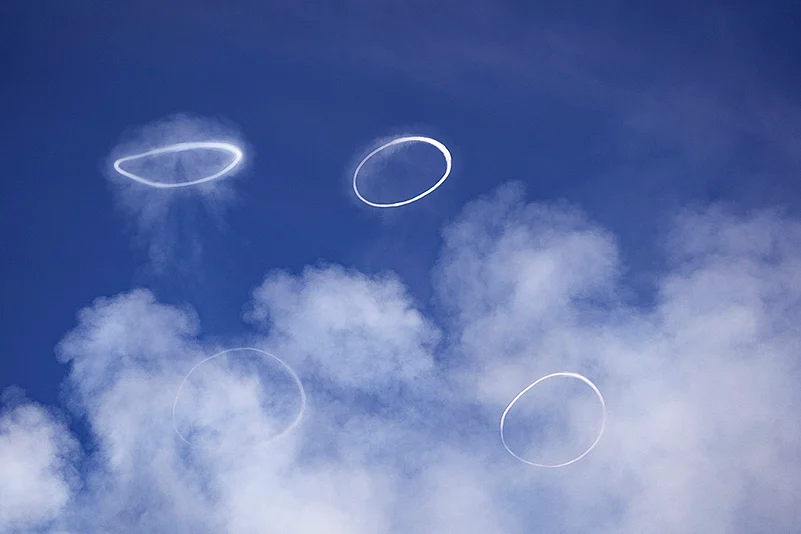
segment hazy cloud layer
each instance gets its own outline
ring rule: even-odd
[[[76,407],[86,414],[96,446],[85,460],[82,489],[68,502],[68,469],[58,462],[60,447],[44,447],[36,468],[51,494],[11,482],[19,503],[56,495],[16,517],[0,505],[1,530],[12,522],[54,519],[52,532],[293,532],[297,533],[454,532],[597,532],[602,533],[795,532],[799,524],[801,446],[798,350],[801,340],[796,318],[801,310],[801,223],[772,210],[741,216],[718,207],[679,214],[665,249],[671,268],[660,278],[656,301],[646,308],[630,303],[615,238],[570,205],[527,204],[519,187],[512,185],[472,204],[445,231],[441,258],[433,273],[441,314],[431,319],[422,314],[400,281],[391,276],[371,277],[334,266],[268,274],[249,305],[248,318],[260,328],[256,345],[277,354],[297,370],[309,393],[309,408],[301,425],[284,440],[258,448],[242,436],[244,424],[219,415],[246,405],[251,427],[275,429],[271,411],[254,409],[253,378],[226,366],[217,367],[213,378],[196,383],[198,400],[183,407],[217,428],[214,447],[189,447],[174,434],[170,412],[177,388],[192,365],[221,348],[202,345],[195,313],[159,303],[151,293],[140,290],[98,301],[80,314],[78,325],[59,346],[59,357],[72,367],[67,387]],[[504,407],[527,383],[553,371],[575,371],[590,377],[607,397],[607,430],[597,448],[580,462],[561,470],[542,471],[518,463],[501,448],[496,425]],[[518,443],[539,442],[524,453],[557,458],[589,444],[598,413],[590,391],[555,383],[523,399],[515,421]],[[28,404],[39,419],[29,422],[6,417],[0,443],[21,443],[49,417]],[[553,424],[525,425],[526,417],[538,415],[534,399],[545,394],[566,396]],[[56,443],[71,443],[64,427],[50,423],[45,434]],[[270,402],[298,402],[292,389],[276,387]],[[265,368],[276,384],[288,379],[276,369]],[[0,472],[10,468],[4,453]]]

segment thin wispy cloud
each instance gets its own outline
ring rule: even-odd
[[[117,204],[129,219],[136,244],[147,251],[153,271],[160,273],[177,265],[183,268],[197,264],[203,249],[203,230],[216,227],[235,196],[232,181],[250,162],[252,154],[235,127],[215,119],[180,114],[167,117],[146,125],[130,129],[109,154],[105,171],[114,192]],[[193,147],[204,143],[232,147],[224,150],[213,147]],[[212,180],[204,181],[230,168],[230,171]],[[191,149],[178,148],[191,144]],[[197,183],[183,187],[176,186],[193,183]]]

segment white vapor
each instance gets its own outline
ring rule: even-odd
[[[5,408],[0,416],[0,532],[28,532],[41,525],[50,522],[60,514],[71,498],[78,483],[74,463],[79,451],[79,444],[68,432],[64,424],[45,409],[33,403],[21,403]]]
[[[297,371],[309,394],[308,414],[286,439],[260,447],[244,440],[253,428],[274,428],[271,411],[254,409],[252,380],[224,365],[194,386],[193,416],[218,428],[208,435],[218,446],[193,449],[174,434],[170,411],[177,388],[192,365],[222,348],[202,345],[194,312],[162,304],[143,289],[98,301],[80,314],[78,325],[59,345],[58,356],[71,366],[67,392],[89,423],[94,449],[87,458],[82,489],[68,499],[68,490],[13,521],[49,522],[50,532],[408,533],[571,532],[615,533],[796,532],[801,524],[801,431],[796,419],[800,407],[801,223],[772,210],[740,216],[720,207],[679,214],[665,248],[669,268],[661,277],[653,304],[631,304],[615,238],[570,205],[526,204],[520,187],[512,185],[470,205],[445,231],[442,254],[433,274],[440,315],[427,318],[396,276],[369,276],[334,266],[308,268],[298,275],[273,271],[255,291],[246,316],[259,330],[254,344],[282,358]],[[503,408],[521,389],[540,376],[559,371],[581,372],[601,389],[608,405],[607,428],[598,446],[582,460],[563,469],[539,470],[518,462],[501,447],[497,426]],[[557,457],[581,448],[585,426],[599,423],[575,390],[541,389],[539,394],[564,395],[565,440],[545,424],[525,427],[525,417],[510,419],[522,441],[536,441],[526,454]],[[62,466],[40,479],[52,488],[70,488],[69,467],[59,463],[59,447],[49,447],[35,466]],[[266,370],[286,404],[298,401],[285,374]],[[44,494],[12,480],[11,487],[20,503]],[[64,426],[48,426],[56,443],[73,443]],[[219,414],[237,414],[238,404],[246,404],[249,422]],[[520,400],[524,414],[539,412],[526,396]],[[0,457],[0,473],[8,470],[6,454]],[[0,532],[12,524],[4,512]]]
[[[235,175],[242,172],[251,159],[251,154],[235,127],[214,119],[177,114],[131,130],[123,138],[111,151],[106,164],[105,172],[113,188],[117,203],[132,221],[137,244],[147,249],[152,268],[159,273],[179,258],[189,258],[196,261],[202,251],[201,228],[207,218],[220,218],[235,195],[231,184]],[[184,144],[210,147],[176,151],[159,151],[167,147]],[[226,170],[231,169],[225,175],[210,181],[202,180]],[[201,182],[184,187],[175,187],[178,183]],[[131,157],[149,152],[154,154],[137,158]],[[143,181],[159,184],[159,188],[147,185]],[[115,162],[119,163],[122,173],[115,169]],[[236,165],[232,165],[241,157],[245,158]],[[126,174],[140,177],[139,181]]]
[[[421,378],[433,368],[432,352],[439,336],[438,330],[415,309],[401,282],[389,275],[382,279],[371,279],[359,273],[348,273],[338,266],[324,269],[307,268],[299,278],[280,272],[270,275],[256,291],[250,316],[253,321],[270,323],[270,340],[283,353],[292,354],[319,376],[336,384],[370,390]]]

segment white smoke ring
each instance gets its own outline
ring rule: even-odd
[[[211,181],[226,175],[235,169],[241,162],[243,158],[243,151],[238,147],[230,143],[215,141],[204,141],[200,142],[184,142],[162,147],[117,159],[113,164],[115,171],[124,176],[142,184],[157,188],[174,188],[191,186]],[[230,153],[233,157],[232,161],[221,170],[211,175],[187,182],[173,183],[155,182],[125,170],[121,167],[122,163],[161,154],[182,152],[201,149],[208,149],[224,151]]]
[[[558,468],[573,464],[581,459],[591,452],[599,442],[604,431],[607,411],[605,401],[599,389],[587,378],[577,373],[569,372],[557,372],[540,378],[529,385],[519,393],[514,398],[504,410],[500,420],[500,435],[503,446],[511,455],[522,462],[536,467],[547,468]],[[571,460],[560,464],[540,464],[524,459],[511,450],[505,439],[504,432],[505,423],[507,415],[516,402],[535,386],[547,379],[560,376],[565,377],[575,378],[582,381],[592,388],[599,400],[603,410],[602,420],[600,430],[595,440],[582,454]]]
[[[238,351],[253,351],[269,357],[278,362],[288,373],[292,378],[296,385],[300,396],[301,404],[297,415],[289,426],[262,444],[266,444],[274,442],[282,438],[291,432],[298,426],[302,419],[306,408],[306,394],[301,381],[298,376],[288,364],[276,356],[263,350],[251,347],[238,347],[224,350],[202,360],[195,365],[186,375],[180,385],[176,394],[172,409],[172,423],[175,431],[179,438],[190,446],[195,446],[183,436],[178,429],[176,423],[176,409],[178,400],[181,392],[190,375],[201,365],[219,356]]]
[[[353,189],[358,198],[363,202],[371,206],[381,208],[399,207],[410,204],[425,197],[441,186],[448,177],[452,168],[452,155],[444,144],[432,138],[421,136],[408,136],[394,139],[377,148],[368,154],[359,164],[356,168],[353,175]],[[425,191],[409,199],[393,203],[377,203],[370,201],[363,196],[360,192],[357,185],[357,179],[360,171],[366,162],[372,157],[381,151],[392,146],[411,142],[421,142],[429,144],[438,149],[442,154],[446,162],[446,170],[440,179],[431,187]]]

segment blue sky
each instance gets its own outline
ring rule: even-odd
[[[796,42],[801,9],[792,3],[676,2],[659,7],[631,2],[403,2],[348,0],[335,7],[308,2],[6,2],[0,9],[4,176],[1,202],[0,389],[14,386],[3,409],[0,446],[10,459],[0,473],[41,472],[42,492],[11,479],[0,486],[25,513],[0,512],[0,530],[75,532],[129,528],[133,532],[265,532],[380,532],[523,532],[661,532],[646,521],[657,516],[664,532],[797,532],[801,488],[779,471],[797,471],[801,450],[790,416],[798,411],[798,283],[801,155],[801,51]],[[234,482],[246,477],[229,440],[215,456],[192,457],[152,413],[162,414],[192,364],[222,348],[245,345],[267,348],[291,363],[309,389],[309,414],[280,451],[252,453],[265,479],[253,480],[250,495],[281,503],[281,511],[253,511]],[[501,448],[496,423],[506,403],[529,382],[556,370],[581,372],[606,386],[611,405],[609,438],[566,474],[524,470]],[[177,118],[200,136],[224,133],[244,146],[244,170],[206,189],[168,193],[137,190],[109,173],[109,156]],[[380,211],[359,203],[349,186],[352,169],[377,140],[405,134],[432,136],[453,153],[453,174],[435,193],[408,207]],[[155,450],[166,454],[172,483],[131,467]],[[48,446],[29,465],[14,455],[31,439]],[[753,487],[785,498],[749,500],[730,488]],[[710,493],[717,497],[704,507],[681,499]],[[153,400],[123,414],[133,393]],[[739,398],[750,399],[735,418],[723,414]],[[351,500],[330,489],[356,480]],[[304,522],[293,523],[289,511],[316,509]],[[772,419],[776,423],[763,442],[750,441]],[[516,440],[539,432],[520,423]],[[210,399],[230,401],[232,394],[218,389]],[[101,521],[89,523],[89,510],[100,510]],[[115,408],[123,427],[110,423]],[[103,496],[104,483],[120,489]]]

